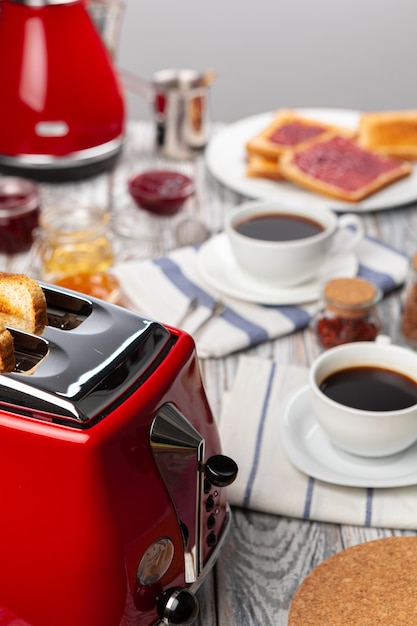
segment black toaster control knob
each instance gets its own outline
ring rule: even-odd
[[[199,605],[197,599],[192,593],[185,589],[178,587],[173,587],[164,591],[157,599],[157,609],[158,615],[163,624],[172,625],[180,624],[185,625],[189,625],[193,624],[197,617],[199,612]]]
[[[205,464],[205,475],[208,481],[213,485],[220,487],[225,487],[234,482],[238,472],[238,467],[234,460],[229,457],[222,455],[214,455],[207,460]]]

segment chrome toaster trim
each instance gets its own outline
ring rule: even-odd
[[[184,540],[184,566],[186,582],[191,583],[195,582],[202,571],[203,565],[202,532],[202,510],[204,473],[202,469],[204,465],[205,442],[203,438],[180,411],[171,404],[166,402],[159,410],[152,424],[150,434],[150,443],[153,456],[176,509],[180,524],[187,532],[187,541]],[[192,502],[194,509],[191,516],[188,507],[183,506],[185,485],[190,486],[189,496],[186,500],[187,504]],[[190,529],[193,534],[188,536]]]
[[[38,342],[42,342],[39,361],[28,376],[24,370],[0,375],[0,409],[35,419],[63,424],[77,428],[87,428],[98,419],[102,419],[123,399],[124,395],[143,383],[164,358],[176,340],[166,328],[160,324],[117,306],[51,285],[40,283],[45,294],[47,304],[48,324]],[[22,349],[19,360],[29,356],[24,354],[24,333],[15,333]],[[36,346],[34,335],[31,342]],[[25,337],[28,345],[30,337]]]

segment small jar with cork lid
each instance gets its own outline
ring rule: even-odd
[[[328,281],[323,288],[320,306],[311,323],[311,327],[315,335],[320,348],[324,350],[345,343],[360,341],[374,341],[382,329],[378,313],[377,306],[382,297],[382,292],[378,287],[366,279],[356,277],[354,278],[336,278]]]
[[[409,344],[415,347],[417,346],[417,252],[411,257],[411,260],[403,296],[401,324],[400,328],[403,336]]]

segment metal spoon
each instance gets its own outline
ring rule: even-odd
[[[181,247],[189,245],[193,245],[205,242],[211,235],[211,231],[209,229],[203,222],[196,218],[185,218],[179,222],[176,227],[176,237],[177,245]]]
[[[199,302],[198,298],[197,297],[193,297],[189,302],[187,307],[185,311],[180,318],[176,324],[177,327],[181,328],[188,317],[190,315],[198,308]]]
[[[220,315],[226,308],[224,304],[221,300],[215,300],[213,307],[211,311],[207,317],[197,326],[191,334],[195,338],[205,329],[209,322]]]

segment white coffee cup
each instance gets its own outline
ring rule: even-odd
[[[242,204],[225,217],[225,231],[228,237],[233,254],[239,267],[251,277],[264,283],[278,287],[293,287],[318,278],[322,267],[329,254],[339,254],[352,252],[364,237],[364,225],[357,214],[346,214],[339,216],[329,208],[305,205],[301,206],[284,206],[276,200],[250,201]],[[235,228],[242,223],[261,216],[275,216],[292,215],[297,219],[311,220],[318,225],[319,231],[311,236],[284,241],[258,239],[241,233]],[[353,226],[355,230],[344,240],[343,245],[338,245],[337,250],[331,251],[336,233]]]
[[[316,419],[332,443],[346,452],[361,456],[376,457],[391,455],[403,451],[417,440],[417,400],[406,408],[395,408],[391,406],[390,410],[371,410],[369,404],[367,409],[348,406],[337,399],[329,397],[329,390],[325,391],[321,387],[331,374],[342,371],[344,376],[350,368],[371,368],[366,375],[363,369],[359,370],[360,384],[365,386],[365,394],[369,383],[368,373],[376,368],[388,373],[385,388],[389,389],[391,371],[411,380],[412,390],[417,392],[417,354],[407,348],[381,341],[382,342],[354,342],[329,349],[316,358],[309,370],[309,384],[311,392],[312,409]],[[385,393],[391,393],[387,391],[377,396],[387,406]],[[359,393],[349,395],[349,402],[358,400]],[[366,403],[372,396],[367,394]]]

